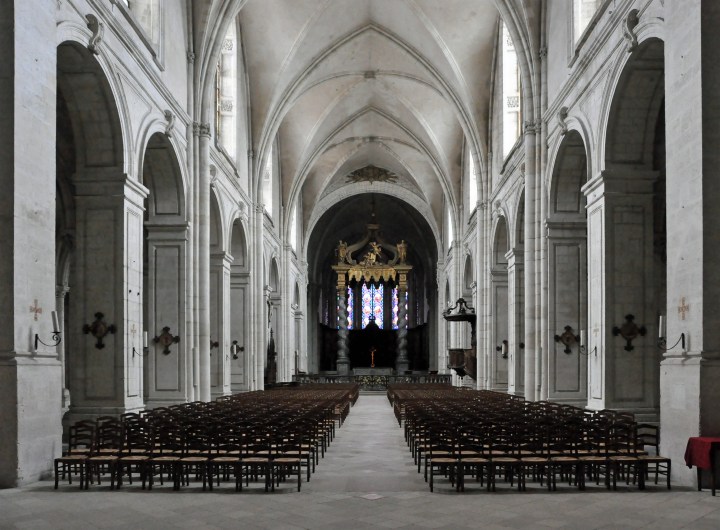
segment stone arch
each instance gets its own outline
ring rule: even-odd
[[[499,215],[496,221],[493,234],[492,259],[493,267],[507,265],[507,260],[506,256],[510,242],[506,217],[503,215]]]
[[[249,268],[247,239],[246,234],[246,230],[242,219],[236,218],[233,222],[230,237],[230,253],[233,258],[233,270],[239,272],[243,271],[247,272]]]
[[[572,217],[585,217],[585,197],[581,189],[588,180],[589,170],[589,159],[583,139],[577,130],[569,130],[563,137],[560,143],[556,154],[554,166],[551,173],[549,201],[549,213],[551,217],[556,216],[565,218]]]
[[[492,352],[488,365],[488,384],[490,389],[505,391],[508,387],[509,347],[509,304],[508,281],[508,254],[510,244],[507,219],[504,215],[500,215],[496,220],[492,243],[491,278],[490,276],[491,290],[490,295],[492,316],[490,324]]]
[[[604,153],[605,168],[623,166],[643,167],[648,169],[652,168],[655,124],[664,105],[664,42],[656,38],[650,38],[639,45],[624,63],[618,63],[619,74],[609,94],[610,98],[605,122]]]
[[[85,418],[87,409],[100,415],[141,405],[142,373],[130,352],[138,348],[141,305],[138,299],[141,283],[142,202],[145,191],[128,183],[125,173],[127,151],[119,102],[112,87],[113,79],[99,57],[90,52],[87,47],[71,40],[63,40],[57,47],[56,185],[56,271],[57,293],[56,306],[64,337],[58,356],[64,361],[64,408],[69,407],[68,423]],[[117,332],[104,338],[102,356],[96,356],[96,345],[82,333],[83,326],[92,322],[97,313],[102,313],[105,324],[115,324]],[[124,253],[127,241],[138,243]],[[107,289],[108,285],[121,285],[120,289]],[[61,32],[72,40],[77,35]]]
[[[149,218],[166,218],[173,217],[178,221],[185,218],[185,197],[182,171],[177,153],[170,141],[165,134],[156,131],[148,139],[142,160],[142,168],[139,181],[152,191],[148,197]]]
[[[232,223],[230,231],[229,253],[232,259],[230,266],[230,308],[229,339],[231,344],[236,346],[236,352],[230,361],[230,383],[232,392],[251,390],[253,375],[253,368],[250,355],[250,343],[251,287],[251,279],[246,232],[246,228],[242,218],[236,217]]]
[[[648,38],[633,49],[630,55],[617,61],[608,94],[605,133],[599,147],[605,167],[597,184],[587,191],[588,199],[589,327],[594,330],[588,345],[589,351],[599,353],[590,357],[588,408],[610,408],[621,407],[634,412],[646,421],[656,421],[659,415],[660,366],[656,346],[650,341],[634,345],[630,356],[612,334],[612,326],[624,323],[626,315],[631,314],[639,325],[644,325],[649,336],[658,336],[657,325],[659,315],[667,315],[666,221],[665,214],[667,199],[665,189],[665,87],[664,42],[658,38]]]
[[[590,157],[584,140],[579,130],[567,130],[560,140],[551,171],[548,216],[546,223],[548,232],[548,290],[547,371],[548,399],[569,402],[582,407],[587,401],[587,358],[582,355],[577,344],[567,345],[554,340],[554,336],[563,334],[567,326],[571,327],[573,335],[579,336],[581,331],[588,329],[587,216],[584,188],[588,180]]]
[[[65,41],[58,46],[58,98],[63,100],[72,118],[71,122],[76,149],[77,167],[123,167],[124,144],[119,109],[107,75],[94,55],[84,46],[75,42]]]
[[[463,283],[463,295],[469,303],[471,299],[473,286],[473,282],[475,281],[475,276],[473,262],[473,258],[472,253],[467,253],[464,266]]]
[[[186,328],[186,309],[187,285],[190,280],[185,264],[191,251],[188,242],[188,227],[185,208],[186,203],[181,166],[176,151],[166,135],[158,131],[149,135],[142,159],[142,165],[138,181],[148,189],[147,205],[144,216],[144,248],[143,255],[144,289],[143,319],[147,328],[149,337],[159,336],[163,329],[168,326],[173,335],[181,337],[180,342],[172,347],[175,354],[167,355],[152,342],[144,362],[146,404],[156,406],[173,401],[197,398],[187,376],[189,363],[191,330]]]

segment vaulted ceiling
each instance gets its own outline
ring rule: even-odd
[[[383,168],[398,176],[386,189],[401,188],[419,197],[434,219],[427,220],[436,228],[442,225],[442,206],[444,202],[456,207],[461,203],[462,157],[464,145],[481,154],[486,141],[493,54],[499,17],[494,0],[248,0],[239,12],[239,22],[249,85],[252,139],[261,161],[265,159],[273,142],[277,139],[281,164],[281,201],[286,206],[301,198],[306,223],[313,215],[313,210],[327,194],[348,185],[346,196],[354,194],[363,185],[348,181],[347,174],[369,165]]]

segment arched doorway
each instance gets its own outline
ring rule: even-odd
[[[188,224],[186,218],[183,180],[177,156],[168,138],[163,133],[155,133],[148,140],[143,159],[141,181],[149,191],[144,216],[145,236],[143,240],[143,301],[144,320],[149,339],[147,356],[145,360],[145,401],[149,408],[197,399],[194,382],[198,380],[199,360],[192,357],[191,341],[192,331],[188,326],[193,316],[186,313],[187,303],[187,285],[190,280],[187,266],[188,260]],[[166,346],[161,341],[155,342],[156,337],[160,339],[178,337],[178,341]]]
[[[591,364],[588,407],[632,410],[640,420],[657,421],[659,409],[659,372],[660,356],[656,344],[658,316],[667,313],[666,287],[665,204],[664,44],[653,38],[638,46],[626,62],[612,96],[605,140],[605,170],[585,187],[588,198],[589,288],[591,337],[599,330],[597,344],[590,343],[591,348],[597,347],[603,370],[595,369],[596,364]],[[630,341],[612,331],[617,328],[633,330],[643,327],[647,332],[645,337],[639,336]]]
[[[437,328],[429,324],[428,319],[437,317],[437,287],[436,283],[437,251],[437,239],[426,218],[410,204],[393,196],[382,194],[359,194],[339,201],[323,213],[312,227],[307,246],[308,274],[310,284],[308,317],[308,356],[318,352],[318,372],[334,371],[338,355],[339,311],[342,295],[343,311],[351,358],[356,359],[357,367],[370,367],[370,341],[364,341],[370,313],[375,315],[382,352],[387,355],[384,368],[395,368],[401,342],[398,341],[401,315],[402,286],[386,279],[374,282],[363,279],[344,285],[342,292],[338,292],[338,276],[332,267],[338,263],[337,247],[340,241],[361,246],[369,245],[369,229],[387,244],[385,258],[393,257],[397,243],[404,241],[407,249],[406,261],[412,265],[407,284],[407,339],[408,370],[424,371],[437,366],[437,358],[430,359],[430,352],[435,353],[439,338]],[[312,366],[313,362],[309,357],[308,364]]]
[[[564,136],[558,150],[552,174],[549,207],[549,216],[546,222],[548,234],[548,335],[550,343],[547,347],[548,353],[547,395],[550,400],[570,403],[582,407],[587,403],[587,365],[598,362],[598,356],[587,357],[587,347],[582,351],[576,337],[587,335],[588,322],[587,311],[587,221],[585,197],[582,190],[588,179],[588,158],[583,140],[578,131],[570,130]],[[553,339],[561,336],[561,341]]]
[[[144,190],[124,173],[124,147],[119,114],[110,80],[97,58],[81,44],[66,42],[57,47],[57,204],[56,305],[64,328],[62,352],[66,352],[65,388],[70,401],[68,423],[81,419],[142,408],[142,362],[136,352],[141,351],[142,316],[139,296],[141,285],[142,215]],[[127,245],[130,241],[139,243],[133,246]]]
[[[230,336],[231,344],[235,346],[230,362],[231,391],[234,392],[250,390],[254,388],[254,354],[248,346],[249,336],[248,324],[250,320],[248,312],[250,296],[250,277],[246,233],[242,218],[236,218],[232,225],[230,253],[232,257],[230,285],[230,311],[231,315],[230,330]]]
[[[488,372],[488,388],[492,390],[508,390],[509,333],[508,266],[507,254],[509,249],[508,228],[505,216],[499,216],[496,223],[492,249],[491,286],[491,300],[492,316],[491,320],[492,350],[489,355]]]

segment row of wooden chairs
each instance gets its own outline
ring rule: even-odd
[[[78,421],[70,427],[67,451],[55,461],[55,486],[57,490],[61,478],[72,484],[73,477],[78,478],[82,490],[108,476],[111,488],[121,488],[125,480],[132,485],[133,475],[139,477],[143,488],[152,489],[158,480],[162,486],[167,479],[177,489],[190,483],[192,477],[202,483],[203,491],[233,478],[237,492],[252,482],[263,481],[265,491],[272,491],[291,476],[297,478],[297,489],[301,488],[303,470],[307,481],[335,435],[335,424],[343,420],[342,412],[351,405],[356,388],[310,389],[304,387],[226,397],[211,403],[197,402],[123,414],[120,418],[102,417],[92,421]]]
[[[497,392],[441,388],[426,389],[399,385],[387,391],[399,421],[404,424],[406,440],[419,472],[423,472],[432,492],[436,476],[445,476],[458,491],[464,491],[466,477],[470,476],[490,491],[494,491],[498,477],[503,477],[512,487],[516,482],[518,490],[525,490],[529,478],[552,490],[557,489],[558,478],[584,490],[589,479],[599,485],[601,477],[606,487],[616,489],[618,478],[644,489],[650,472],[654,472],[656,485],[660,476],[664,476],[670,489],[671,460],[658,454],[659,441],[657,427],[647,424],[637,424],[631,414],[608,410],[592,412],[568,405],[546,402],[529,402]]]

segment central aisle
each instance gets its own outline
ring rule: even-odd
[[[416,468],[404,439],[404,430],[399,426],[386,396],[377,394],[361,394],[343,426],[336,430],[336,437],[308,484],[303,484],[303,491],[322,492],[371,492],[428,491],[428,487]]]

